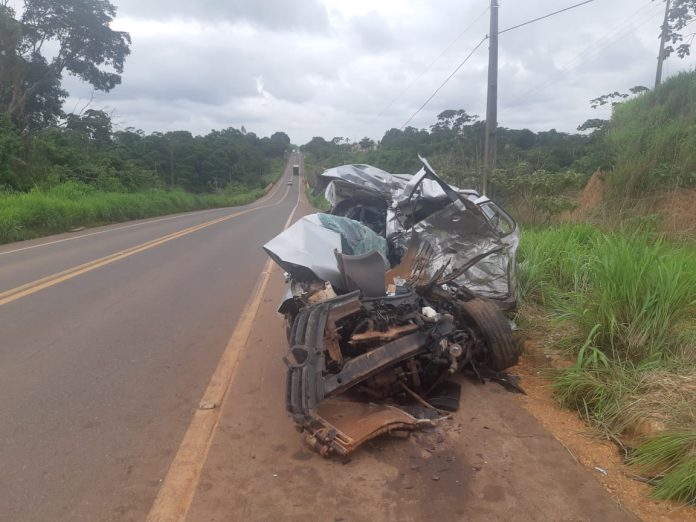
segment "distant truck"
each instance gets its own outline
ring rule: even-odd
[[[299,176],[300,171],[299,170],[299,165],[293,165],[293,176]]]

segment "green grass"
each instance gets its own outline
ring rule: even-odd
[[[585,268],[590,281],[587,292],[577,296],[576,303],[570,313],[588,340],[594,328],[592,343],[614,360],[638,362],[648,359],[670,357],[679,351],[681,339],[677,331],[684,321],[692,315],[696,301],[696,259],[692,253],[682,248],[667,245],[660,241],[652,241],[645,235],[635,233],[630,235],[614,234],[598,237],[591,245],[594,256]]]
[[[584,419],[593,423],[605,436],[618,437],[630,431],[634,432],[641,421],[655,421],[667,429],[680,430],[696,424],[696,367],[678,361],[645,363],[637,365],[615,363],[608,360],[606,365],[602,364],[594,366],[577,364],[557,374],[554,383],[557,398],[564,407],[578,410]]]
[[[673,499],[686,504],[696,505],[696,429],[668,433],[654,437],[634,452],[629,461],[644,473],[656,474],[654,496],[661,499]]]
[[[560,339],[555,347],[565,350],[576,359],[575,365],[558,373],[554,380],[555,395],[563,406],[576,410],[601,433],[615,440],[630,433],[645,420],[657,421],[666,431],[656,444],[663,444],[696,425],[696,252],[692,246],[670,244],[642,230],[606,232],[589,225],[565,225],[527,231],[523,234],[519,255],[519,282],[523,299],[546,314],[560,334],[548,336]],[[693,446],[674,457],[669,469],[658,481],[655,496],[696,503],[696,453]],[[639,448],[632,462],[647,466],[655,448],[649,444]]]
[[[591,256],[590,248],[593,240],[600,236],[601,232],[591,225],[565,225],[556,227],[524,231],[520,249],[518,269],[519,284],[523,299],[551,306],[557,303],[562,294],[574,292],[583,292],[589,284],[585,268],[589,263]]]
[[[641,231],[605,233],[589,225],[565,225],[547,229],[526,232],[521,243],[519,271],[521,293],[524,298],[546,307],[558,317],[574,324],[576,336],[571,340],[578,350],[585,345],[597,348],[614,361],[636,363],[652,359],[669,358],[681,352],[689,321],[696,309],[696,253],[693,248],[668,244]]]
[[[305,193],[308,201],[312,207],[323,212],[328,212],[331,210],[331,206],[325,198],[323,194],[314,195],[310,186],[306,186]]]
[[[325,168],[312,154],[306,153],[304,157],[304,175],[307,182],[307,186],[305,190],[305,194],[311,206],[323,212],[327,212],[330,211],[331,206],[322,193],[314,196],[313,191],[317,177],[324,172]],[[342,163],[335,163],[336,166]]]
[[[651,189],[696,185],[696,93],[696,71],[681,73],[668,79],[656,90],[647,92],[630,101],[620,104],[615,108],[607,138],[609,146],[616,158],[615,169],[607,178],[613,191],[612,199],[621,199],[626,196],[637,195]]]
[[[262,190],[234,188],[224,193],[212,195],[197,195],[178,190],[171,191],[154,189],[131,193],[98,191],[87,185],[74,182],[68,182],[45,190],[35,189],[27,193],[0,193],[0,243],[22,240],[65,231],[78,227],[125,221],[193,210],[240,205],[252,202],[263,194]]]

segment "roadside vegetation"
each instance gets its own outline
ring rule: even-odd
[[[73,228],[175,212],[246,203],[259,196],[265,187],[280,177],[290,146],[290,138],[284,132],[275,132],[269,137],[261,137],[243,128],[228,128],[197,136],[185,130],[147,133],[131,127],[122,128],[112,121],[112,114],[86,105],[67,114],[63,109],[69,93],[61,87],[64,76],[70,74],[98,91],[107,92],[118,86],[131,44],[130,34],[111,29],[116,10],[110,2],[90,0],[75,2],[47,2],[24,0],[18,10],[13,9],[14,2],[0,2],[0,242],[12,241]]]
[[[70,230],[75,228],[144,218],[179,212],[246,204],[263,195],[263,190],[231,187],[217,194],[194,194],[181,190],[146,189],[133,192],[107,192],[83,183],[69,181],[46,189],[37,188],[25,193],[12,192],[0,193],[0,243],[12,242]]]
[[[269,138],[260,138],[253,134],[234,129],[212,132],[204,136],[194,136],[188,132],[155,133],[148,135],[131,129],[113,132],[109,116],[99,111],[88,111],[83,116],[69,117],[64,127],[51,127],[21,138],[11,121],[0,119],[0,242],[14,241],[51,233],[66,231],[79,226],[89,226],[184,211],[248,203],[263,194],[263,189],[282,175],[291,140],[281,132]]]
[[[498,167],[491,181],[490,195],[517,215],[523,215],[527,221],[546,223],[555,215],[574,208],[573,195],[581,189],[596,169],[610,164],[604,147],[597,136],[559,132],[555,130],[536,132],[526,129],[501,128],[498,133],[499,145]],[[478,116],[468,114],[465,110],[445,110],[439,114],[436,122],[427,129],[408,127],[402,130],[394,128],[387,131],[378,144],[367,137],[355,144],[339,136],[329,140],[317,136],[301,147],[317,173],[307,171],[310,184],[314,176],[327,168],[350,163],[366,163],[392,173],[415,174],[421,167],[418,154],[426,157],[440,175],[449,182],[463,188],[480,189],[481,171],[485,124]]]
[[[696,504],[696,247],[672,244],[644,230],[603,231],[590,224],[558,226],[528,231],[523,236],[520,253],[519,276],[524,305],[520,317],[526,328],[541,329],[549,333],[549,348],[563,351],[574,360],[574,364],[556,374],[552,382],[561,405],[576,410],[601,433],[625,447],[630,461],[656,484],[655,496]]]
[[[306,183],[305,194],[310,205],[314,208],[323,212],[328,212],[331,207],[329,203],[325,198],[323,193],[314,194],[315,183],[318,176],[326,169],[313,153],[307,152],[304,156],[304,180]]]
[[[696,72],[680,73],[670,78],[655,91],[646,91],[636,98],[619,104],[614,108],[612,121],[607,123],[607,146],[616,153],[615,167],[608,179],[613,192],[611,196],[617,200],[622,196],[633,196],[650,191],[661,191],[672,188],[696,186],[696,86]]]
[[[545,350],[563,352],[573,362],[568,368],[552,371],[553,387],[561,405],[575,410],[602,435],[615,441],[625,452],[628,463],[654,486],[654,497],[696,505],[696,245],[691,241],[674,241],[661,230],[661,216],[645,204],[646,198],[677,190],[690,190],[696,183],[696,71],[672,77],[655,91],[636,90],[634,98],[615,104],[611,121],[592,120],[593,136],[611,163],[602,177],[605,189],[600,195],[603,221],[594,217],[596,223],[558,223],[545,227],[526,227],[521,240],[519,271],[523,305],[519,316],[524,328],[542,337]],[[686,213],[683,218],[688,221],[694,215]]]

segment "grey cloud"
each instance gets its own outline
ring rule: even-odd
[[[395,42],[389,24],[386,19],[381,16],[375,11],[371,11],[365,15],[363,15],[352,18],[350,22],[353,30],[363,48],[371,52],[382,52],[392,47]]]
[[[486,2],[462,2],[458,0],[411,0],[378,2],[325,0],[201,2],[116,0],[125,30],[133,23],[133,52],[127,62],[122,84],[110,93],[97,95],[92,105],[114,109],[121,124],[150,131],[186,128],[197,134],[216,128],[242,125],[263,136],[282,129],[300,144],[315,135],[381,138],[386,129],[401,126],[451,72],[488,30],[486,14],[401,97],[394,100],[484,9]],[[501,36],[499,121],[503,126],[572,131],[587,118],[608,116],[590,108],[588,101],[602,93],[650,83],[654,73],[659,12],[649,0],[616,0],[592,4]],[[485,44],[410,124],[428,128],[444,108],[463,108],[484,118],[487,56]],[[556,0],[537,0],[533,2],[501,2],[501,27],[507,27],[559,8]],[[75,98],[88,101],[90,92],[73,80],[66,85]],[[694,63],[670,58],[666,70],[676,72]],[[257,93],[256,78],[263,78],[264,94]],[[184,34],[171,33],[176,24],[184,26]],[[192,22],[163,25],[174,19]],[[71,99],[65,110],[70,110],[76,101]]]
[[[119,7],[119,15],[156,20],[176,19],[197,20],[205,23],[238,22],[243,21],[253,25],[280,31],[290,30],[325,31],[328,25],[328,17],[325,7],[315,0],[307,0],[292,2],[284,0],[160,0],[115,0],[114,4]]]
[[[170,33],[148,36],[134,35],[133,51],[128,61],[122,84],[108,94],[108,98],[113,101],[140,98],[154,99],[163,108],[181,101],[194,102],[205,105],[221,105],[237,98],[258,96],[257,79],[263,79],[264,89],[276,97],[297,103],[307,102],[315,95],[317,83],[336,78],[336,71],[330,56],[312,51],[296,56],[282,52],[285,36],[273,33],[264,34],[265,45],[258,45],[258,36],[234,33],[233,28],[213,28],[205,32],[205,38],[192,34],[178,36]],[[69,92],[79,92],[80,87],[77,82],[69,82]],[[276,48],[277,52],[268,52],[268,48]]]

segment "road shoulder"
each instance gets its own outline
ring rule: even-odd
[[[284,409],[284,368],[281,358],[286,349],[282,320],[274,311],[284,288],[280,271],[274,270],[250,336],[241,358],[235,380],[231,384],[189,514],[188,520],[423,520],[436,517],[441,520],[580,520],[637,520],[616,504],[597,482],[542,425],[509,394],[496,384],[477,385],[463,379],[461,408],[445,431],[414,434],[405,439],[385,436],[363,446],[347,464],[325,459],[306,449]]]

